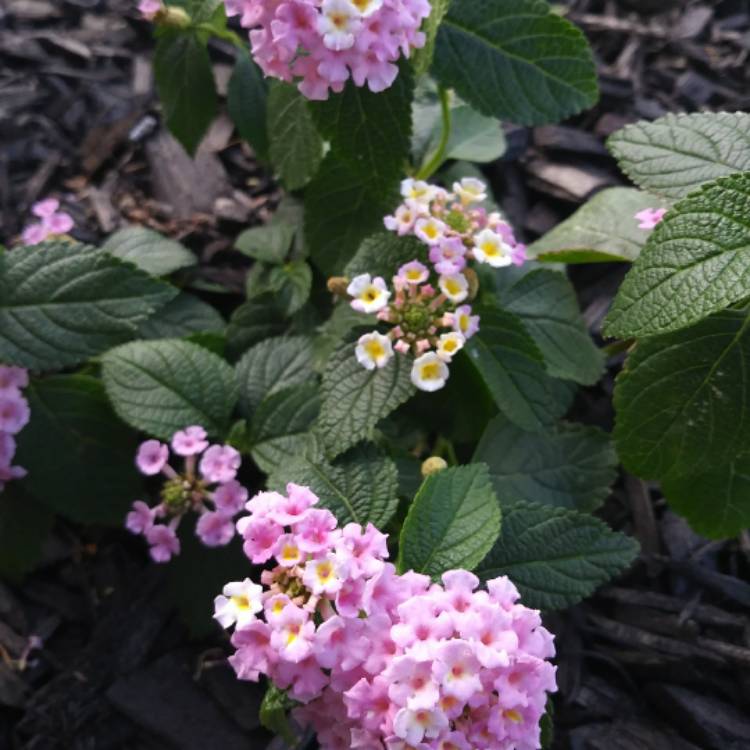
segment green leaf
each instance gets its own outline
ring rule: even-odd
[[[154,276],[166,276],[180,269],[197,264],[197,259],[194,254],[178,242],[164,237],[156,232],[139,226],[131,226],[122,229],[110,236],[101,248],[122,260],[132,263],[145,272]]]
[[[343,273],[350,278],[360,274],[368,273],[374,276],[381,276],[389,280],[394,276],[400,266],[413,260],[428,262],[427,246],[414,236],[399,236],[393,232],[382,231],[367,238],[361,243],[354,256],[349,262]]]
[[[629,125],[610,136],[607,145],[622,169],[634,183],[646,189],[673,198],[683,198],[704,183],[735,173],[750,170],[750,113],[715,113],[669,114],[652,122],[639,122]]]
[[[102,383],[95,378],[81,375],[57,375],[33,382],[25,392],[31,409],[31,421],[19,435],[17,460],[29,473],[22,482],[23,488],[50,509],[70,519],[84,523],[103,523],[121,526],[132,502],[140,497],[143,490],[142,480],[133,464],[138,443],[135,434],[118,420],[109,403]]]
[[[239,391],[239,410],[242,415],[249,418],[267,396],[289,387],[303,384],[314,378],[313,361],[313,341],[309,338],[303,336],[269,338],[257,344],[247,351],[234,368]]]
[[[604,369],[604,357],[593,341],[582,318],[573,286],[564,274],[546,269],[530,271],[501,296],[503,307],[512,313],[518,315],[542,354],[548,373],[554,377],[571,380],[586,385],[597,383]]]
[[[210,20],[221,3],[221,0],[174,0],[170,4],[181,6],[187,11],[193,22],[204,22]]]
[[[250,144],[259,158],[264,160],[268,159],[269,141],[267,126],[267,87],[262,73],[244,49],[238,51],[234,68],[229,82],[227,96],[227,110],[241,137]]]
[[[392,86],[385,91],[377,94],[364,87],[358,87],[350,80],[341,93],[330,95],[327,101],[311,102],[309,106],[319,130],[331,143],[331,148],[337,158],[365,181],[373,193],[390,190],[402,179],[408,159],[412,126],[411,103],[414,92],[413,76],[408,65],[402,65],[398,76]]]
[[[323,142],[316,129],[306,100],[293,85],[287,84],[274,80],[270,85],[267,104],[268,132],[270,140],[269,154],[272,163],[288,190],[296,190],[306,185],[318,169],[323,157]]]
[[[451,3],[451,0],[432,0],[430,15],[423,24],[422,29],[426,37],[425,45],[414,53],[413,62],[415,74],[418,78],[428,72],[433,60],[438,30],[446,14]]]
[[[211,306],[200,299],[186,292],[180,292],[175,298],[162,307],[158,311],[139,326],[139,337],[147,339],[170,338],[178,338],[185,337],[198,333],[223,333],[226,327],[226,323],[219,313]]]
[[[371,439],[378,422],[411,397],[416,391],[410,380],[411,357],[396,356],[384,367],[369,371],[356,362],[354,342],[348,341],[339,346],[332,354],[324,371],[321,389],[322,403],[318,430],[330,457],[338,455],[362,440]]]
[[[17,481],[9,484],[0,493],[0,576],[5,580],[17,581],[32,569],[42,556],[42,546],[51,531],[55,517],[48,508],[38,503],[19,488]]]
[[[439,29],[433,67],[434,74],[444,86],[454,88],[465,101],[484,114],[525,125],[538,125],[560,121],[593,105],[597,98],[596,70],[590,49],[581,31],[568,21],[551,12],[549,5],[541,0],[454,0]]]
[[[163,107],[168,128],[189,154],[193,155],[217,112],[217,96],[211,63],[205,43],[196,33],[181,31],[169,31],[158,38],[154,59],[154,72],[156,84]]]
[[[494,488],[502,503],[523,500],[591,512],[603,503],[617,475],[617,457],[609,436],[597,428],[574,424],[561,423],[539,432],[525,432],[499,415],[490,422],[475,451],[473,461],[487,463]]]
[[[650,231],[639,229],[635,214],[643,209],[666,207],[665,201],[651,194],[633,188],[613,187],[600,191],[572,215],[530,246],[528,250],[530,256],[542,261],[569,263],[583,263],[633,261],[639,256],[650,235]]]
[[[401,572],[411,569],[438,579],[445,571],[460,568],[471,570],[488,554],[498,536],[501,524],[501,511],[491,485],[486,466],[481,463],[450,468],[427,477],[414,499],[401,531],[397,568]]]
[[[319,506],[329,509],[337,518],[341,527],[353,521],[363,526],[370,522],[382,530],[392,518],[398,507],[398,477],[396,467],[391,459],[381,454],[374,445],[365,443],[357,446],[330,463],[320,456],[298,456],[281,466],[269,477],[268,484],[269,488],[283,491],[288,481],[310,487],[320,499]]]
[[[134,342],[111,350],[102,357],[102,375],[110,399],[118,415],[130,425],[160,439],[169,439],[176,431],[195,424],[202,425],[211,435],[224,436],[237,396],[232,368],[219,357],[200,346],[181,340],[163,340]]]
[[[603,522],[589,514],[527,502],[503,503],[503,522],[500,535],[492,550],[474,571],[484,581],[505,575],[516,585],[526,606],[546,610],[560,609],[573,605],[593,593],[597,588],[628,567],[638,554],[639,547],[635,540],[612,530]]]
[[[305,235],[312,260],[324,274],[333,275],[341,272],[364,239],[383,227],[383,219],[398,203],[397,191],[373,191],[369,180],[338,159],[334,152],[330,152],[324,160],[318,173],[310,184],[305,201]]]
[[[510,312],[488,307],[480,309],[480,332],[470,339],[465,350],[490,391],[498,407],[506,416],[523,429],[537,430],[562,415],[567,408],[566,400],[561,393],[559,382],[550,379],[544,370],[542,354],[518,317]]]
[[[621,286],[605,324],[605,333],[610,336],[624,338],[664,333],[688,326],[747,297],[750,293],[750,222],[747,215],[750,202],[750,172],[719,179],[679,202],[653,231],[642,254],[632,267]]]
[[[268,264],[279,264],[283,263],[290,250],[297,228],[289,223],[273,222],[268,224],[243,231],[235,241],[235,248],[247,256]]]
[[[30,247],[20,247],[0,255],[0,361],[34,369],[58,369],[79,363],[135,336],[138,324],[176,296],[178,290],[107,254],[92,247],[64,242],[52,242]]]
[[[750,421],[744,419],[745,407],[750,401],[750,319],[747,313],[726,311],[707,318],[693,327],[670,334],[640,341],[628,360],[616,383],[614,402],[617,416],[614,435],[621,461],[630,471],[646,478],[661,478],[708,471],[731,461],[739,447],[750,444]]]
[[[286,693],[273,685],[269,684],[261,704],[259,717],[262,725],[272,733],[281,737],[288,746],[292,748],[296,747],[298,740],[288,720],[287,713],[295,704]]]
[[[230,319],[227,333],[229,350],[235,355],[241,354],[251,346],[265,339],[282,334],[287,327],[286,310],[279,306],[279,300],[272,293],[264,293],[249,300],[236,308]]]
[[[277,296],[280,304],[284,306],[287,316],[292,316],[302,308],[310,297],[312,286],[312,268],[304,261],[298,260],[271,269],[269,276],[269,282],[270,288]]]
[[[701,535],[717,539],[735,537],[750,525],[750,454],[746,451],[737,456],[729,464],[725,462],[704,472],[680,474],[665,479],[662,483],[662,490],[670,505],[675,511],[686,518],[693,529]]]
[[[325,368],[331,355],[348,333],[357,327],[366,326],[376,327],[378,322],[375,315],[369,315],[353,310],[347,302],[339,301],[334,307],[329,319],[317,328],[314,340],[314,366],[316,371],[322,372]]]
[[[320,403],[317,382],[311,382],[279,390],[268,396],[261,402],[253,416],[248,439],[253,459],[262,470],[269,473],[287,465],[293,458],[302,453],[312,443],[309,432],[319,413]]]

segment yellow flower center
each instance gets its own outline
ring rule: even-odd
[[[427,224],[424,231],[428,238],[433,239],[438,236],[438,232],[437,227],[433,224]]]
[[[439,363],[435,362],[425,364],[421,366],[421,375],[424,380],[440,379],[441,375],[441,369]]]
[[[519,711],[513,709],[504,711],[504,717],[515,723],[521,723],[523,720],[523,718]]]
[[[377,340],[369,340],[364,346],[364,348],[369,357],[375,360],[385,355],[385,350],[382,344]]]
[[[299,556],[299,550],[293,545],[285,545],[282,551],[282,555],[283,559],[289,561],[297,559]]]
[[[500,254],[499,248],[495,243],[491,242],[484,242],[481,247],[482,251],[488,256],[496,256]]]
[[[377,300],[380,294],[379,290],[374,287],[369,287],[362,293],[361,298],[362,300],[368,302],[373,302]]]
[[[458,342],[454,339],[448,339],[443,344],[443,348],[446,352],[451,353],[455,352],[458,346]]]
[[[456,295],[463,291],[463,288],[459,282],[455,279],[448,279],[445,283],[445,288],[449,294]]]
[[[331,564],[327,562],[318,565],[317,570],[317,574],[318,578],[321,583],[325,583],[329,581],[333,576],[333,568]]]
[[[340,30],[345,29],[347,24],[348,18],[346,15],[339,13],[333,13],[330,17],[331,22],[336,28]]]
[[[232,602],[236,608],[242,610],[246,610],[250,608],[250,602],[247,596],[241,595],[235,595],[230,598]]]

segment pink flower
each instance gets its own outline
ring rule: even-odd
[[[143,534],[151,528],[154,522],[155,514],[153,510],[145,503],[139,500],[133,503],[131,512],[127,515],[126,522],[126,528],[134,534]]]
[[[169,457],[169,450],[168,446],[156,440],[147,440],[140,445],[136,457],[136,464],[139,470],[145,475],[150,476],[158,474],[165,466]]]
[[[466,704],[475,693],[481,693],[483,687],[479,675],[481,666],[470,643],[459,640],[452,640],[440,645],[437,652],[437,658],[432,667],[432,674],[439,683],[444,694],[451,695]]]
[[[294,526],[297,544],[301,550],[307,553],[314,554],[321,552],[331,547],[336,537],[333,532],[337,527],[337,521],[331,512],[325,509],[316,509],[312,508],[303,512],[303,516]],[[281,514],[276,514],[274,518],[279,519]]]
[[[235,529],[232,519],[219,511],[209,511],[202,514],[197,523],[196,528],[196,533],[205,545],[211,547],[224,546],[229,543],[234,535]]]
[[[639,220],[638,228],[649,230],[653,229],[660,223],[667,212],[667,208],[647,208],[636,213],[634,218]]]
[[[247,501],[248,495],[248,491],[235,480],[220,485],[214,492],[212,498],[217,510],[226,515],[233,516],[239,512]]]
[[[378,731],[387,720],[391,705],[388,693],[389,687],[389,680],[380,675],[370,680],[363,678],[342,695],[347,709],[348,717],[355,719],[366,729],[373,732]]]
[[[266,562],[273,556],[278,540],[283,534],[283,527],[268,518],[251,516],[240,519],[237,524],[237,529],[244,540],[243,549],[245,553],[251,560],[253,564],[262,564]]]
[[[382,566],[382,560],[388,557],[387,536],[378,531],[375,526],[369,523],[364,534],[360,525],[355,523],[349,523],[344,528],[340,538],[337,542],[337,549],[346,557],[352,578],[370,577],[376,574]]]
[[[361,665],[368,652],[369,644],[363,636],[363,627],[360,620],[345,620],[339,616],[333,616],[318,627],[314,640],[313,653],[319,665],[326,669],[332,669],[339,668],[345,671],[349,671]]]
[[[390,682],[389,696],[397,706],[401,707],[405,706],[415,711],[423,709],[432,709],[436,707],[440,696],[440,692],[438,686],[432,678],[432,662],[428,660],[418,661],[406,655],[395,659],[384,674]]]
[[[444,238],[439,244],[431,246],[429,256],[431,261],[435,266],[436,272],[441,275],[454,275],[459,273],[466,267],[466,248],[460,238],[456,237]]]
[[[448,720],[442,712],[435,710],[420,709],[415,711],[407,708],[401,708],[394,717],[394,734],[412,744],[420,742],[425,738],[433,739],[439,736],[448,726]]]
[[[199,464],[199,470],[207,481],[212,482],[225,483],[234,479],[241,463],[241,456],[237,450],[227,445],[212,445],[204,453]]]
[[[257,619],[234,632],[231,641],[237,652],[228,658],[239,679],[257,681],[261,673],[268,673],[276,660],[275,651],[270,647],[271,629],[266,623]]]
[[[452,635],[453,631],[452,619],[449,613],[445,612],[435,615],[435,606],[418,598],[403,603],[398,607],[399,621],[391,630],[391,636],[396,644],[405,649],[410,649],[419,658],[427,658],[431,656],[431,651],[435,642],[448,638]]]
[[[172,450],[178,455],[183,456],[189,456],[196,455],[204,451],[208,447],[207,434],[204,428],[196,425],[187,427],[183,430],[176,432],[173,437],[171,443]]]
[[[423,264],[415,260],[401,266],[398,270],[397,275],[398,279],[409,285],[417,285],[426,281],[429,277],[429,269]]]
[[[138,9],[145,19],[152,20],[155,16],[162,8],[162,4],[161,0],[139,0]]]
[[[472,315],[472,309],[470,305],[463,305],[456,308],[455,312],[450,315],[450,323],[455,331],[462,334],[467,339],[471,338],[479,329],[479,316]]]
[[[293,605],[288,605],[284,609],[271,635],[271,645],[284,660],[295,663],[299,663],[308,657],[312,651],[315,626],[306,612]]]
[[[9,433],[0,432],[0,466],[9,464],[16,452],[16,444],[14,439]]]
[[[147,540],[151,546],[150,550],[150,554],[153,560],[159,563],[168,562],[172,556],[179,554],[180,550],[180,543],[175,532],[171,527],[164,524],[155,524],[145,531],[145,535]]]
[[[30,410],[27,402],[23,396],[19,393],[7,393],[0,395],[0,431],[8,433],[12,435],[18,433],[28,422],[30,418]]]
[[[329,553],[323,557],[306,562],[302,580],[306,587],[315,595],[335,595],[342,587],[346,573],[345,567],[334,553]]]
[[[294,699],[304,702],[309,701],[319,696],[328,683],[329,679],[318,665],[314,658],[309,657],[298,661],[280,662],[274,672],[275,682],[284,689],[289,689],[290,694]]]
[[[35,204],[32,208],[32,213],[39,218],[42,222],[31,224],[25,228],[22,235],[23,242],[28,245],[35,245],[51,237],[68,233],[74,226],[73,219],[66,213],[58,212],[59,206],[59,201],[53,198],[49,198]]]
[[[4,395],[15,392],[23,388],[27,387],[29,382],[28,373],[25,369],[18,367],[4,366],[0,365],[0,395]]]
[[[288,483],[287,488],[288,497],[276,494],[277,500],[274,508],[269,511],[269,515],[273,520],[282,525],[288,525],[293,526],[302,520],[306,515],[309,508],[318,502],[318,498],[309,489],[292,483]]]

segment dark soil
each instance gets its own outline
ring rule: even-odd
[[[223,118],[217,121],[193,164],[162,128],[152,82],[150,30],[127,0],[5,0],[0,7],[0,235],[11,241],[27,221],[31,204],[42,196],[57,195],[76,220],[78,239],[95,242],[125,222],[140,222],[184,241],[201,256],[200,277],[207,287],[242,293],[245,266],[229,248],[240,229],[267,219],[278,201],[278,190]],[[272,741],[257,720],[262,687],[237,682],[224,662],[224,640],[218,635],[195,641],[166,602],[163,571],[148,563],[143,548],[123,532],[94,530],[58,523],[38,569],[22,584],[0,584],[0,749],[50,750],[260,748]],[[609,523],[639,538],[644,553],[631,572],[587,602],[547,620],[558,637],[560,693],[556,699],[556,749],[585,750],[748,750],[750,743],[750,536],[716,543],[698,537],[668,509],[656,486],[623,474],[602,513]],[[603,138],[629,121],[680,111],[750,109],[750,2],[746,0],[571,0],[568,12],[592,40],[600,68],[602,99],[597,107],[563,126],[509,129],[509,154],[488,170],[503,208],[527,240],[549,230],[599,188],[625,182],[603,146]],[[586,318],[594,336],[625,270],[619,265],[572,268]],[[573,418],[612,428],[611,392],[622,358],[613,358],[603,383],[580,393]],[[232,63],[231,49],[212,46],[219,81],[225,86]],[[31,635],[41,638],[42,646],[26,656]]]

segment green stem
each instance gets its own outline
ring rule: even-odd
[[[241,37],[233,31],[229,29],[219,29],[211,24],[209,23],[201,23],[194,25],[196,29],[210,34],[214,36],[225,40],[242,49],[246,47],[245,43]]]
[[[451,114],[448,90],[440,86],[438,92],[441,106],[442,124],[441,138],[437,149],[429,161],[420,168],[416,175],[416,179],[423,180],[428,180],[440,167],[444,162],[447,149],[451,134]]]
[[[433,454],[445,459],[449,465],[454,466],[458,465],[458,460],[452,442],[442,435],[439,435],[434,445]]]

